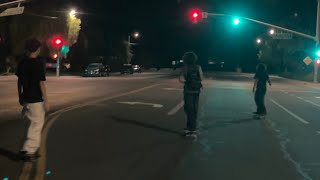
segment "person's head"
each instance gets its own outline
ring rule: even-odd
[[[198,59],[198,57],[194,52],[190,51],[191,52],[186,52],[183,57],[182,59],[183,59],[185,65],[190,66],[195,65]]]
[[[29,56],[32,57],[37,57],[40,53],[40,49],[41,45],[40,41],[36,40],[38,39],[33,38],[32,39],[28,39],[26,42],[25,47],[27,51]]]
[[[265,73],[267,70],[267,68],[265,64],[261,63],[259,63],[256,68],[257,73]]]

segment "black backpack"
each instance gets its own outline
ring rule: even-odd
[[[194,66],[190,67],[186,67],[185,72],[185,81],[186,79],[185,86],[185,90],[194,91],[200,91],[200,90],[202,87],[200,72],[200,67],[198,66]]]

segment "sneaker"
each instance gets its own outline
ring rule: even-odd
[[[197,136],[196,131],[190,131],[184,134],[185,137],[190,137],[197,138]]]
[[[187,128],[184,128],[183,130],[184,134],[192,132],[196,133],[197,131],[196,130],[192,131]]]
[[[32,154],[30,154],[25,151],[20,151],[20,154],[19,152],[21,160],[27,162],[36,162],[37,160],[37,159],[41,156],[36,153]]]

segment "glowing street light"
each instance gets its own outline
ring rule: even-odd
[[[73,9],[69,12],[69,16],[72,18],[74,18],[76,13],[76,11],[77,10]]]
[[[140,33],[138,32],[136,32],[132,34],[135,39],[139,38],[140,37]],[[129,33],[128,39],[128,43],[132,45],[134,45],[134,43],[131,43],[131,36]]]
[[[262,42],[263,41],[259,38],[256,40],[257,44],[261,44]]]
[[[275,30],[273,29],[272,29],[269,31],[270,35],[274,35],[275,34]]]
[[[134,37],[137,38],[141,35],[137,32],[135,34],[134,32]]]

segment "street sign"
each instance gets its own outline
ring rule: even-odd
[[[208,17],[208,12],[202,12],[202,17],[203,19],[207,19]]]
[[[306,57],[303,61],[307,66],[311,64],[312,63],[312,59],[308,56],[309,57]]]
[[[24,11],[24,7],[16,7],[14,8],[9,8],[5,10],[1,13],[0,12],[0,17],[15,15],[18,15],[23,13]]]

